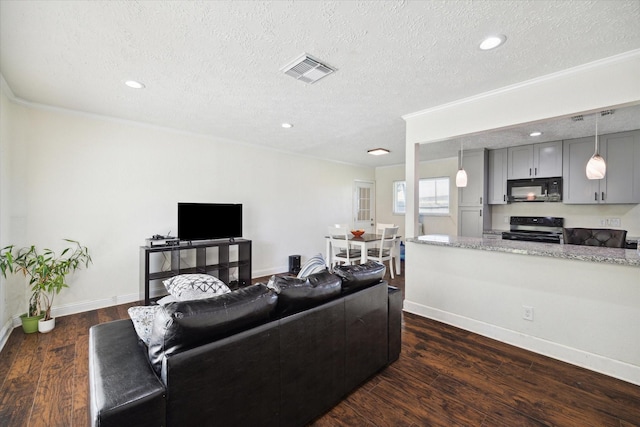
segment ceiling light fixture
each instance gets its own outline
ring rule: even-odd
[[[460,160],[459,169],[456,175],[456,187],[460,188],[468,186],[467,185],[467,181],[468,181],[466,172],[463,168],[463,143],[461,139],[461,141]]]
[[[131,88],[136,89],[141,89],[145,88],[145,85],[143,83],[133,80],[127,80],[126,82],[125,80],[125,85]]]
[[[389,153],[390,151],[387,149],[381,148],[377,148],[375,149],[371,149],[367,151],[369,153],[367,154],[376,155],[384,155]]]
[[[535,131],[530,133],[530,136],[533,137],[541,136],[543,133],[539,131]]]
[[[599,154],[598,139],[598,114],[595,115],[596,120],[595,143],[595,151],[593,155],[589,160],[586,166],[586,174],[587,178],[591,180],[596,179],[604,179],[606,172],[606,164],[604,158]]]
[[[293,127],[294,126],[290,123],[282,123],[281,126],[282,128],[289,129]]]
[[[503,35],[495,35],[487,37],[480,43],[479,48],[482,50],[489,50],[494,49],[505,43],[507,37]]]

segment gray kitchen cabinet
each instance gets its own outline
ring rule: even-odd
[[[488,215],[486,215],[482,208],[470,207],[459,207],[458,218],[459,216],[458,225],[458,235],[466,237],[476,237],[481,238],[485,229],[484,220]]]
[[[586,176],[586,165],[589,159],[594,154],[594,137],[587,137],[569,140],[565,140],[563,146],[563,203],[568,204],[588,204],[599,203],[594,194],[599,193],[600,180],[589,180]]]
[[[487,185],[488,153],[486,149],[464,151],[463,165],[468,177],[468,182],[467,187],[458,189],[458,235],[469,237],[482,237],[483,229],[489,229],[491,218],[487,211],[488,206],[487,201]]]
[[[488,154],[488,185],[487,190],[488,204],[507,204],[507,190],[508,156],[508,148],[502,148],[504,149],[490,150]]]
[[[619,204],[630,203],[640,203],[640,130],[636,131],[626,132],[606,135],[602,136],[600,140],[605,149],[605,160],[607,163],[607,170],[606,175],[600,185],[601,197],[604,192],[604,203],[615,203]]]
[[[508,171],[507,175],[508,179],[544,178],[562,176],[563,159],[562,141],[554,141],[552,142],[534,144],[512,147],[508,148]]]
[[[607,167],[605,178],[598,180],[589,180],[586,176],[586,164],[595,151],[595,137],[587,137],[564,141],[564,151],[563,202],[567,204],[615,204],[640,203],[640,130],[599,136],[599,151],[605,160]]]
[[[508,179],[520,179],[533,177],[532,173],[533,171],[533,145],[522,145],[524,146],[508,147]]]

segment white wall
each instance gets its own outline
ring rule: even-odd
[[[353,180],[373,180],[375,170],[272,151],[231,141],[88,115],[8,102],[3,95],[3,111],[13,110],[12,127],[7,131],[3,112],[2,147],[12,145],[27,154],[12,153],[6,160],[13,166],[11,170],[2,169],[2,189],[23,187],[12,203],[26,208],[7,218],[3,195],[1,224],[2,230],[24,227],[26,234],[20,245],[35,244],[40,247],[61,248],[63,238],[76,239],[89,248],[94,261],[89,269],[77,272],[70,279],[71,288],[63,291],[56,299],[54,314],[59,315],[137,299],[139,288],[139,247],[153,234],[177,231],[177,202],[235,202],[244,204],[244,237],[253,240],[253,277],[287,271],[289,254],[299,254],[306,258],[324,250],[324,232],[327,224],[347,221],[352,215]],[[23,301],[7,301],[2,321],[20,314]]]
[[[450,158],[439,160],[420,162],[419,167],[419,178],[450,177],[450,214],[440,216],[421,216],[420,221],[423,225],[423,234],[444,234],[453,235],[457,234],[457,222],[458,190],[455,184],[455,175],[458,169],[458,158]],[[400,227],[399,233],[403,236],[403,240],[407,237],[405,225],[405,215],[393,214],[393,181],[405,181],[405,165],[396,165],[385,167],[378,167],[375,172],[376,186],[376,214],[377,222],[386,223],[394,223]]]
[[[11,122],[9,102],[3,91],[0,91],[0,248],[3,248],[9,244],[9,231],[8,220],[10,213],[9,208],[10,204],[9,191],[9,158],[10,154],[9,137],[9,127]],[[0,348],[2,347],[3,339],[7,333],[6,328],[2,328],[8,324],[10,317],[6,309],[6,280],[0,274]]]
[[[21,165],[26,157],[27,152],[24,146],[20,144],[24,136],[23,129],[20,124],[23,108],[10,102],[5,93],[10,93],[4,80],[0,75],[0,227],[0,249],[12,244],[21,247],[27,245],[25,217],[26,203],[23,196],[26,191],[26,180],[27,172]],[[26,311],[26,300],[27,290],[24,279],[15,275],[9,275],[7,279],[0,277],[0,349],[13,328],[15,315]]]

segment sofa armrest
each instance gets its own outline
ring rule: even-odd
[[[402,297],[402,292],[398,287],[388,286],[388,363],[390,364],[398,359],[400,355],[401,349],[402,309],[403,300]]]
[[[90,425],[94,427],[104,427],[130,425],[141,426],[155,426],[166,425],[166,415],[165,388],[150,366],[147,356],[130,320],[120,320],[90,327],[89,346],[89,387]]]

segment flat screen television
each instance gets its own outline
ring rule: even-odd
[[[230,239],[238,237],[242,237],[242,204],[187,203],[178,202],[178,238],[183,241],[226,239]]]

